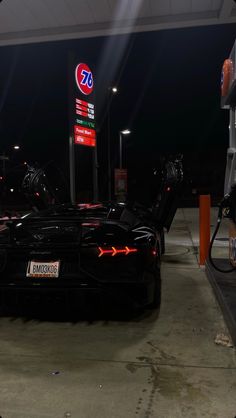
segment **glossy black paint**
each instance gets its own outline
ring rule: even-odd
[[[125,293],[128,286],[134,296],[138,288],[140,296],[137,303],[155,307],[159,305],[161,287],[160,268],[161,250],[163,246],[163,227],[169,228],[175,212],[179,185],[182,180],[182,168],[181,159],[167,165],[162,173],[162,180],[156,200],[150,209],[133,203],[110,203],[82,205],[55,204],[56,195],[51,192],[49,185],[42,170],[30,168],[23,182],[23,187],[30,200],[35,211],[19,219],[7,221],[0,234],[0,288],[2,292],[22,289],[27,291],[38,292],[45,289],[65,292],[69,290],[73,292],[111,289],[124,288]],[[52,261],[60,261],[59,278],[27,277],[27,268],[30,261],[40,261],[46,263]]]

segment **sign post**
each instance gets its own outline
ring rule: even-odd
[[[75,145],[93,148],[91,162],[93,169],[93,195],[94,201],[98,199],[97,163],[96,134],[95,126],[94,83],[93,74],[89,66],[85,63],[76,61],[75,56],[71,54],[69,61],[69,107],[70,129],[69,148],[70,170],[70,189],[71,203],[76,204],[75,169]]]
[[[70,169],[70,192],[71,202],[74,206],[76,202],[75,187],[75,164],[74,145],[74,140],[72,136],[70,136],[69,139],[69,151]]]

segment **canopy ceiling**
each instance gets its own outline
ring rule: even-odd
[[[80,38],[101,36],[166,29],[230,23],[236,22],[236,3],[232,0],[4,0],[0,1],[0,46]]]

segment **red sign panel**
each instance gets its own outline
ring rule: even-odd
[[[90,103],[87,102],[76,98],[76,103],[84,107],[88,107],[89,108],[94,109],[94,104]]]
[[[92,138],[84,136],[79,135],[75,135],[75,139],[74,140],[75,144],[78,144],[86,146],[95,147],[96,145],[96,138]]]
[[[78,104],[76,104],[76,109],[83,111],[86,113],[87,113],[87,108],[84,107]]]
[[[81,64],[78,64],[75,70],[75,77],[76,83],[80,91],[85,95],[90,95],[93,91],[93,84],[94,86],[93,80],[93,76],[92,72],[88,66],[88,65],[84,63],[79,63]]]
[[[78,109],[86,113],[94,114],[94,110],[90,108],[87,107],[87,108],[76,103],[76,109]]]
[[[115,195],[127,193],[127,169],[115,169]]]
[[[96,136],[96,131],[93,129],[87,128],[79,125],[75,125],[74,128],[74,134],[77,135],[88,136],[86,137],[95,138]]]
[[[76,114],[87,118],[94,119],[94,115],[87,112],[88,111],[83,111],[76,109]]]

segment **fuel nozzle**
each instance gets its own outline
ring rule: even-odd
[[[226,218],[230,218],[231,216],[230,217],[232,203],[232,199],[231,194],[226,194],[221,201],[218,206],[219,208],[218,215],[218,219],[222,220],[222,217]]]
[[[219,208],[218,217],[223,218],[221,217],[233,219],[232,220],[236,223],[236,189],[234,186],[230,192],[231,193],[226,194],[223,198],[219,205]]]

